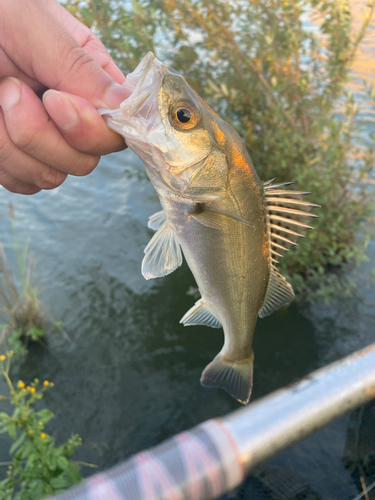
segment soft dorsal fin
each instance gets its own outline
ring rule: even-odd
[[[282,257],[284,252],[289,251],[290,247],[297,245],[296,241],[303,236],[300,231],[313,228],[306,223],[312,218],[317,217],[315,214],[311,214],[310,210],[319,206],[305,201],[302,198],[309,192],[286,190],[284,188],[293,183],[289,182],[272,184],[274,179],[263,184],[265,197],[267,204],[267,211],[269,242],[269,249],[271,265],[270,277],[263,305],[259,312],[260,317],[266,316],[288,303],[293,299],[294,295],[292,287],[278,271],[276,265],[278,262],[277,258]]]
[[[294,293],[292,287],[281,274],[277,271],[275,266],[271,264],[271,270],[268,285],[264,302],[262,307],[259,311],[258,315],[262,318],[267,316],[281,307],[291,302],[294,297]]]
[[[213,314],[208,308],[206,304],[203,299],[199,299],[192,308],[187,311],[180,321],[184,326],[198,325],[202,325],[211,327],[216,328],[221,328],[221,323]]]
[[[182,252],[177,237],[172,229],[166,221],[152,238],[144,250],[145,256],[142,262],[142,273],[146,280],[153,278],[161,277],[169,274],[182,264]]]

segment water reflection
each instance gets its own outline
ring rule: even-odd
[[[358,50],[356,59],[353,61],[352,70],[352,77],[353,82],[351,84],[352,88],[358,89],[362,81],[365,80],[371,85],[375,85],[375,62],[374,58],[375,38],[375,24],[373,20],[368,28],[366,36],[361,43]],[[365,9],[368,8],[368,2],[361,0],[350,0],[350,7],[353,18],[353,30],[357,33],[363,23]]]

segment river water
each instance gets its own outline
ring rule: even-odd
[[[77,454],[78,459],[95,464],[102,470],[137,452],[212,417],[224,415],[240,406],[224,391],[202,388],[199,382],[201,371],[220,349],[223,341],[222,331],[203,327],[184,328],[178,321],[195,302],[188,290],[196,284],[186,264],[169,276],[161,279],[145,281],[140,272],[143,250],[153,233],[147,227],[147,217],[160,209],[154,190],[145,177],[142,165],[130,150],[102,158],[97,169],[87,178],[70,178],[58,189],[29,197],[12,194],[0,188],[0,240],[5,246],[13,269],[15,264],[12,254],[7,202],[12,201],[18,219],[16,231],[21,242],[29,238],[36,265],[35,282],[41,291],[40,296],[55,319],[62,320],[71,341],[57,333],[49,337],[47,347],[33,345],[28,356],[13,369],[13,377],[29,382],[35,377],[52,381],[56,386],[46,393],[44,400],[55,416],[48,428],[59,443],[75,431],[83,438],[83,445]],[[356,274],[357,291],[354,298],[302,309],[295,305],[258,322],[254,341],[255,367],[253,401],[321,367],[373,342],[375,338],[375,285],[365,286],[375,260],[375,239],[368,247],[369,259]],[[368,485],[374,478],[373,456],[375,452],[375,420],[371,405],[341,419],[256,471],[233,497],[257,499],[293,499],[352,500],[362,489],[362,478]],[[0,461],[7,460],[8,440],[2,435],[0,439]],[[83,475],[91,474],[94,469],[82,468]],[[354,445],[353,432],[360,435]],[[367,445],[358,450],[358,441]]]

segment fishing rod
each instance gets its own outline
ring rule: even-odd
[[[375,343],[341,360],[316,371],[295,384],[275,392],[222,418],[211,419],[188,431],[178,434],[150,450],[141,452],[107,471],[92,476],[78,486],[67,491],[55,498],[64,500],[213,500],[240,485],[250,470],[310,435],[344,414],[375,398]]]

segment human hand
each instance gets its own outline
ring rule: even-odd
[[[51,189],[60,185],[69,174],[81,176],[90,173],[96,166],[101,155],[126,148],[122,138],[107,127],[103,119],[96,111],[96,107],[115,108],[128,96],[121,85],[125,79],[98,38],[54,0],[1,0],[0,5],[0,184],[10,191],[25,194],[32,194],[44,189]],[[51,88],[43,94],[43,103],[35,93]]]

